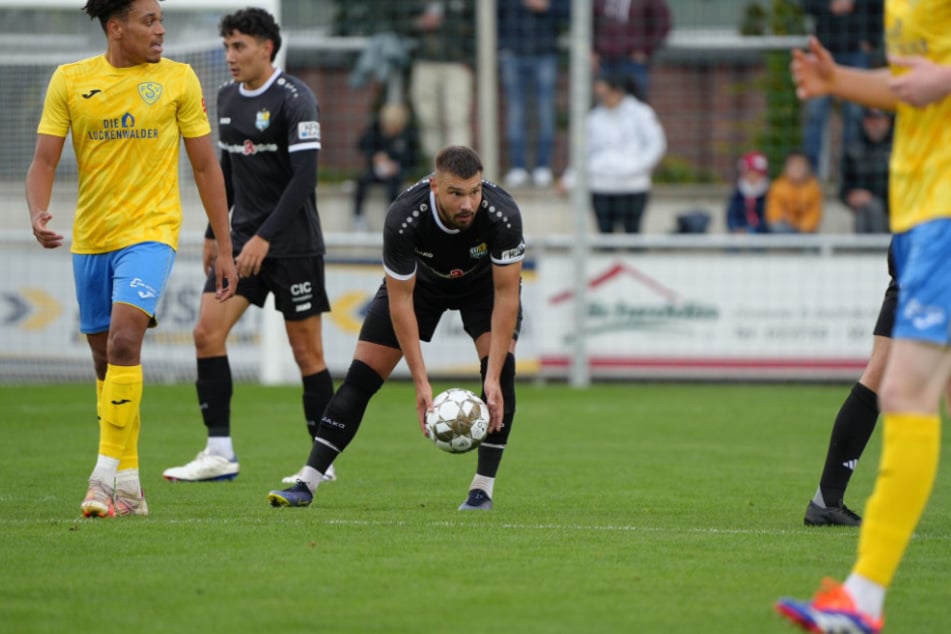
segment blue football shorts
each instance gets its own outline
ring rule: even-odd
[[[156,308],[165,289],[175,260],[175,250],[166,244],[155,242],[146,242],[133,245],[116,251],[98,254],[73,254],[73,269],[80,316],[80,331],[84,334],[94,334],[109,331],[113,303],[123,303],[137,307],[151,317],[150,327],[156,326]]]
[[[906,232],[893,236],[894,252],[899,288],[898,309],[893,335],[895,339],[908,339],[928,342],[944,346],[951,344],[951,244],[951,219],[943,218],[925,222]]]

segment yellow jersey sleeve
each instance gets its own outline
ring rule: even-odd
[[[45,98],[43,110],[37,131],[38,133],[65,138],[68,134],[70,127],[70,121],[65,77],[61,67],[54,72],[49,83]]]
[[[951,114],[951,96],[923,108],[917,108],[901,102],[897,109],[895,137],[890,167],[890,224],[893,232],[904,232],[923,222],[939,218],[951,217]],[[885,38],[888,55],[923,56],[938,64],[951,66],[951,3],[946,0],[886,0]],[[892,73],[899,74],[906,71],[902,68],[892,67]]]
[[[183,80],[182,100],[179,109],[178,119],[182,136],[186,138],[192,138],[204,136],[211,133],[210,124],[207,117],[207,109],[200,82],[193,69],[186,65]]]

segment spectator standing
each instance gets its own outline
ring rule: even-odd
[[[588,179],[598,229],[602,233],[612,233],[617,224],[621,224],[625,233],[638,233],[651,188],[651,172],[665,154],[666,141],[663,129],[653,109],[629,93],[630,80],[619,76],[597,79],[593,87],[598,104],[589,114],[586,121]]]
[[[728,201],[726,218],[728,230],[732,233],[765,233],[769,231],[765,216],[766,202],[770,184],[768,176],[768,158],[763,154],[755,151],[744,154],[738,162],[739,176],[734,190]]]
[[[369,189],[375,183],[384,184],[387,195],[387,206],[398,196],[406,180],[410,178],[418,160],[418,137],[416,129],[411,125],[409,109],[402,103],[389,103],[382,106],[374,120],[361,136],[358,147],[366,159],[366,165],[357,182],[354,199],[353,224],[355,231],[367,231],[367,224],[363,211],[364,202]]]
[[[835,62],[839,65],[861,69],[870,68],[873,52],[880,48],[883,19],[883,0],[802,0],[802,9],[814,18],[814,33],[818,40],[832,55]],[[804,149],[814,172],[823,174],[822,157],[826,129],[832,102],[832,95],[823,95],[805,101],[805,112]],[[842,135],[842,147],[847,148],[858,137],[862,110],[861,105],[843,99],[841,103]]]
[[[861,131],[857,139],[845,149],[843,157],[843,171],[841,187],[841,198],[854,215],[855,233],[888,233],[888,188],[889,166],[892,148],[892,117],[882,110],[871,108],[864,111]]]
[[[649,79],[650,63],[656,51],[664,44],[671,27],[670,11],[666,0],[593,0],[594,63],[601,75],[621,74],[636,80],[640,95],[644,100],[648,99],[650,83]]]
[[[442,147],[451,145],[472,146],[472,104],[474,89],[475,12],[473,0],[445,0],[419,3],[411,18],[412,25],[411,32],[417,41],[411,65],[410,97],[419,125],[422,148],[427,157],[434,157]]]
[[[771,184],[767,198],[766,217],[770,232],[779,233],[814,233],[818,230],[822,217],[823,194],[817,178],[813,173],[806,155],[801,152],[791,152],[786,159],[782,174]]]
[[[530,92],[534,98],[536,135],[534,167],[530,177],[536,187],[547,187],[552,183],[551,158],[555,132],[555,94],[558,70],[558,35],[570,16],[570,0],[513,0],[497,2],[498,43],[500,72],[506,106],[506,136],[509,158],[509,170],[505,177],[507,187],[521,187],[529,181],[530,175],[527,169],[527,124],[526,111]]]

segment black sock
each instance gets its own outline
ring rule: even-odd
[[[342,384],[330,400],[320,422],[314,443],[307,464],[321,473],[325,473],[338,454],[342,452],[352,440],[357,432],[370,399],[382,386],[383,380],[371,367],[358,360],[353,360]]]
[[[490,433],[479,447],[476,473],[480,476],[495,478],[513,425],[516,406],[515,379],[515,356],[509,352],[506,357],[500,375],[500,386],[503,398],[503,426],[501,430]],[[480,370],[484,382],[487,371],[488,357],[481,359]],[[481,398],[486,399],[483,391]]]
[[[229,362],[227,356],[203,358],[197,359],[197,375],[196,388],[203,421],[208,431],[208,436],[221,437],[230,436],[230,404],[233,391],[233,384]]]
[[[328,369],[324,370],[314,374],[302,377],[303,389],[303,405],[309,442],[313,442],[316,436],[320,420],[333,394],[334,388],[332,379]]]
[[[876,393],[860,383],[856,383],[837,414],[831,436],[825,464],[820,482],[820,492],[827,507],[839,506],[843,504],[844,494],[854,470],[856,463],[861,456],[877,422],[879,411]]]

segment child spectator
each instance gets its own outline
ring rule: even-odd
[[[386,187],[387,197],[387,205],[397,197],[404,184],[417,164],[419,147],[416,131],[410,124],[410,113],[405,105],[397,103],[388,103],[381,107],[378,116],[362,135],[357,146],[366,157],[366,167],[357,182],[354,199],[353,228],[357,231],[367,231],[367,223],[363,213],[363,204],[370,186],[375,183],[381,183]]]
[[[728,230],[732,233],[768,233],[768,226],[765,217],[766,201],[770,183],[768,177],[768,161],[766,156],[756,151],[744,154],[738,162],[739,176],[734,190],[728,201],[726,219]]]
[[[822,217],[823,194],[819,183],[812,170],[809,160],[804,152],[794,151],[787,156],[782,174],[771,185],[767,196],[766,219],[771,233],[814,233],[818,230]]]

